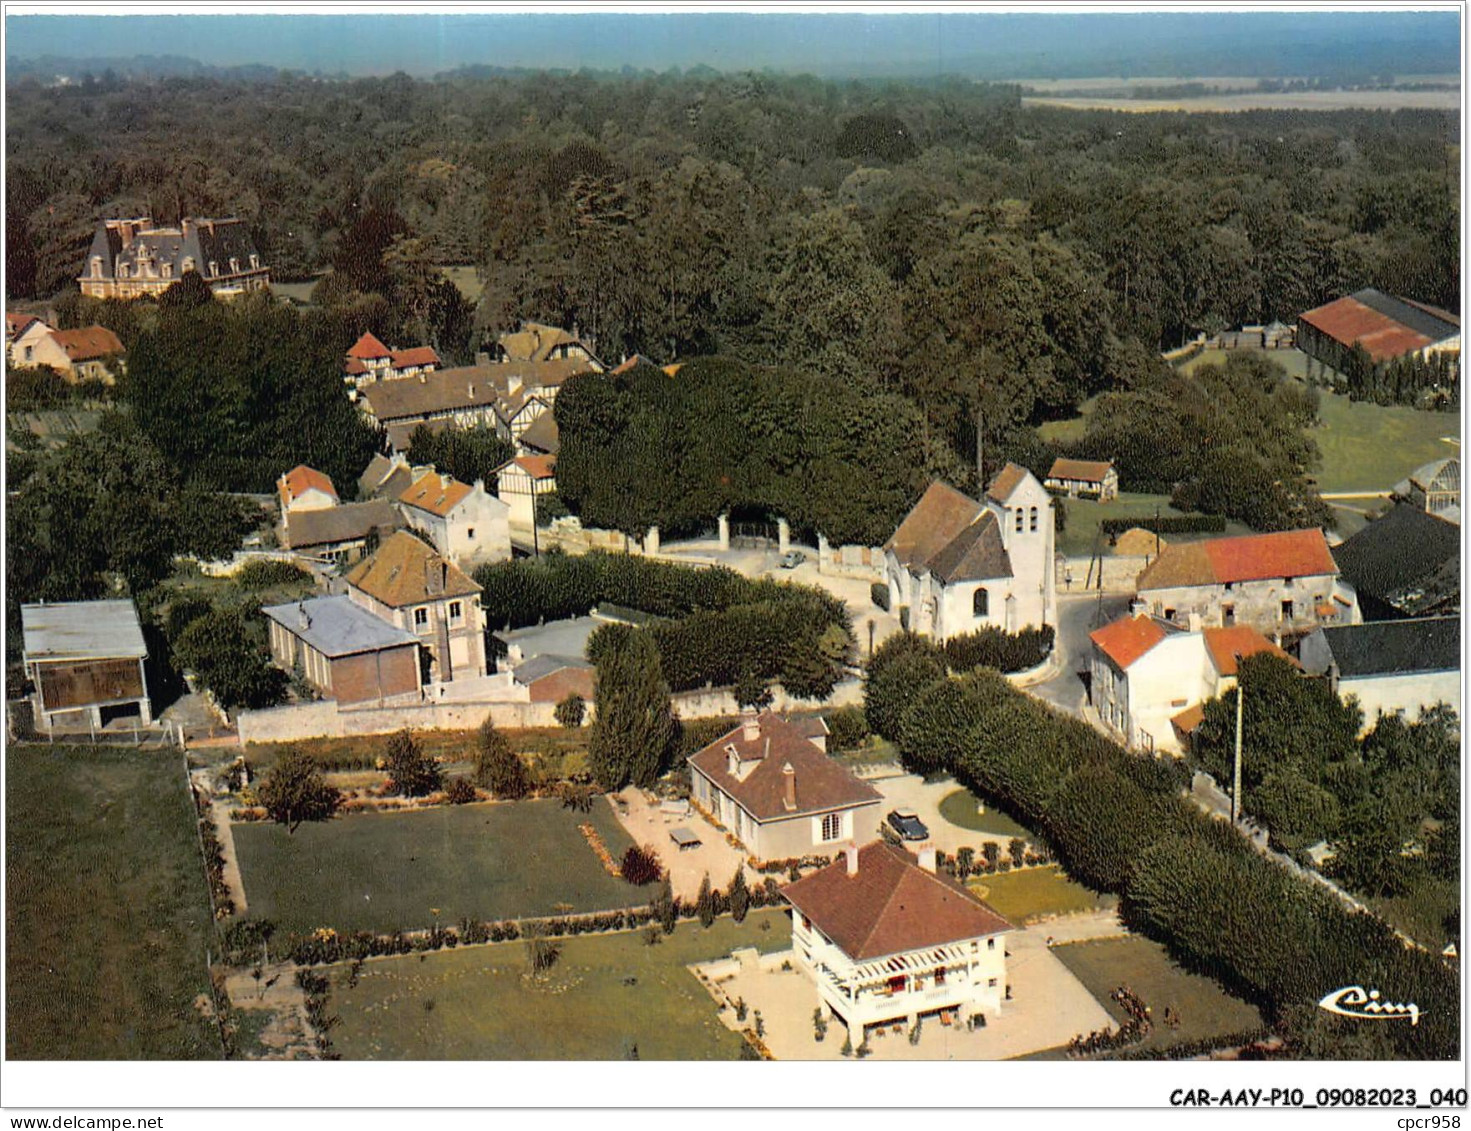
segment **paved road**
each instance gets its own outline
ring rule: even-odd
[[[1058,598],[1058,627],[1056,643],[1062,662],[1058,673],[1047,681],[1028,687],[1027,691],[1061,710],[1080,715],[1086,698],[1086,688],[1079,674],[1087,666],[1091,648],[1089,632],[1127,613],[1130,598],[1126,595],[1094,594],[1060,594]]]

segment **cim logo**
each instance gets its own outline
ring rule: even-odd
[[[1404,1004],[1381,1001],[1381,993],[1377,989],[1366,991],[1360,986],[1350,986],[1331,992],[1319,1001],[1319,1008],[1335,1014],[1360,1019],[1390,1020],[1408,1018],[1412,1025],[1417,1025],[1420,1014],[1418,1006],[1412,1002]]]

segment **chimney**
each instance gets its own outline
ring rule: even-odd
[[[760,727],[758,715],[753,708],[745,708],[742,712],[742,737],[745,742],[756,742],[760,736]]]
[[[190,230],[190,221],[188,217],[181,219],[181,232],[183,236],[187,237]]]
[[[1131,617],[1136,617],[1147,614],[1147,603],[1141,599],[1136,598],[1130,602],[1129,610]]]
[[[795,811],[797,807],[796,793],[795,772],[791,764],[787,762],[782,769],[784,787],[783,804],[786,811],[791,812]]]
[[[446,473],[440,473],[441,488],[447,490],[450,485],[454,482],[453,476]]]
[[[437,596],[443,592],[440,570],[436,568],[438,564],[432,558],[425,561],[425,578],[426,594],[430,596]]]
[[[523,379],[519,373],[508,374],[507,383],[507,395],[513,395],[519,391],[523,384]]]
[[[858,850],[856,844],[849,843],[844,849],[844,854],[846,858],[846,867],[848,876],[856,876],[859,868],[858,859]]]
[[[425,371],[421,370],[418,375],[418,378],[421,385],[427,384],[426,375]]]
[[[305,608],[304,601],[299,601],[298,605],[299,621],[300,626],[303,631],[308,630],[311,624],[311,619]]]
[[[728,745],[726,749],[728,757],[727,766],[727,771],[730,776],[739,779],[740,761],[738,753],[733,745]]]
[[[473,488],[476,493],[484,493],[485,489],[484,479],[478,478],[473,482]]]
[[[937,871],[937,853],[933,843],[927,842],[918,851],[918,863],[920,868],[932,874]]]

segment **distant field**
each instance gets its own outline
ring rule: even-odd
[[[272,281],[271,290],[277,295],[289,298],[303,304],[311,304],[311,292],[321,279],[314,279],[304,282],[283,283]]]
[[[484,289],[484,283],[479,279],[476,269],[470,266],[442,266],[437,269],[458,288],[463,296],[471,303],[478,303]]]
[[[1205,77],[1178,77],[1144,76],[1127,78],[1103,76],[1084,78],[1016,79],[1009,81],[1044,96],[1053,97],[1073,93],[1093,95],[1166,86],[1178,86],[1191,83],[1228,90],[1254,90],[1260,80],[1256,77],[1240,76]],[[1451,76],[1449,81],[1454,81],[1457,76]]]
[[[790,928],[785,913],[773,909],[751,912],[742,925],[723,917],[707,929],[689,920],[651,947],[641,932],[580,936],[561,941],[561,955],[544,982],[530,978],[524,942],[503,943],[365,963],[356,987],[348,987],[345,968],[333,969],[330,1011],[342,1019],[331,1034],[337,1051],[348,1060],[620,1060],[735,1060],[743,1040],[719,1020],[715,1003],[686,966],[722,957],[741,946],[772,952],[790,946]]]
[[[1111,996],[1116,987],[1126,986],[1150,1008],[1153,1027],[1151,1034],[1133,1049],[1163,1049],[1174,1045],[1261,1028],[1264,1018],[1254,1006],[1225,992],[1217,983],[1201,975],[1188,973],[1172,961],[1161,945],[1139,935],[1055,946],[1051,950],[1116,1020],[1122,1022],[1127,1016]],[[1179,1027],[1172,1029],[1164,1024],[1164,1010],[1169,1005],[1179,1016]]]
[[[110,748],[10,746],[5,750],[6,850],[6,1055],[12,1059],[221,1059],[219,1036],[195,1008],[195,999],[210,992],[204,966],[206,949],[212,942],[211,913],[190,800],[177,753]]]
[[[561,906],[584,913],[646,904],[650,895],[609,874],[577,827],[587,822],[596,829],[613,858],[619,860],[632,841],[601,797],[590,814],[579,813],[551,800],[442,807],[407,813],[354,814],[318,824],[304,824],[292,836],[276,823],[236,824],[233,830],[250,914],[302,932],[326,925],[341,931],[365,929],[383,931],[429,927],[436,920],[451,924],[466,916],[495,919],[555,914]]]
[[[1375,110],[1430,109],[1454,112],[1460,108],[1460,90],[1395,91],[1391,90],[1341,91],[1246,92],[1180,99],[1073,97],[1022,97],[1022,105],[1145,113],[1160,112],[1223,113],[1256,110],[1308,110],[1325,111],[1363,109]]]
[[[1323,467],[1317,476],[1321,492],[1387,491],[1416,468],[1437,459],[1459,455],[1460,444],[1446,442],[1445,437],[1460,439],[1460,419],[1456,413],[1427,412],[1407,407],[1383,407],[1365,402],[1353,403],[1346,397],[1323,392],[1320,405],[1321,426],[1309,432],[1323,454]]]
[[[1245,355],[1260,356],[1281,366],[1289,376],[1304,380],[1306,376],[1308,357],[1297,349],[1264,350],[1260,349],[1240,349],[1232,350],[1208,349],[1181,365],[1180,371],[1189,374],[1205,364],[1220,364],[1234,355]]]
[[[1091,555],[1102,522],[1109,519],[1153,519],[1157,510],[1160,517],[1178,516],[1184,514],[1170,505],[1169,496],[1121,491],[1116,498],[1105,503],[1087,499],[1062,499],[1066,510],[1066,529],[1056,538],[1057,550],[1070,558]],[[1184,542],[1251,533],[1248,526],[1228,519],[1224,533],[1168,534],[1163,536],[1165,542]],[[1108,552],[1107,537],[1100,544]]]

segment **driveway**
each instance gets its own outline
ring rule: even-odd
[[[1058,595],[1058,622],[1055,646],[1062,658],[1058,673],[1049,679],[1026,688],[1027,692],[1068,713],[1081,716],[1087,696],[1087,689],[1080,675],[1088,667],[1092,646],[1089,635],[1093,630],[1126,614],[1130,603],[1129,595],[1099,594],[1095,593]]]

